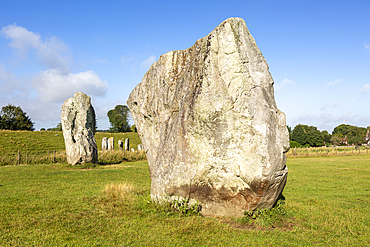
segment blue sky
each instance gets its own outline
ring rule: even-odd
[[[212,1],[40,1],[21,1],[13,0],[0,2],[0,108],[10,103],[21,107],[34,120],[36,129],[54,127],[60,122],[60,112],[62,103],[77,91],[81,91],[91,96],[98,120],[99,129],[107,129],[110,125],[105,113],[118,104],[124,104],[133,88],[139,83],[151,64],[168,51],[185,49],[192,46],[199,39],[207,35],[224,20],[230,17],[241,17],[246,21],[248,28],[266,59],[275,82],[275,97],[278,107],[287,115],[287,124],[293,127],[298,123],[317,126],[321,130],[332,131],[335,126],[343,123],[365,127],[370,125],[370,0],[276,1],[272,0]]]

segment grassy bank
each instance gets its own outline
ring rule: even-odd
[[[23,153],[31,155],[36,154],[45,154],[49,151],[64,152],[65,150],[65,145],[62,131],[20,131],[0,130],[0,154],[4,156],[11,155],[16,155],[19,149]],[[99,132],[95,134],[96,142],[99,150],[101,150],[102,137],[114,137],[115,141],[114,142],[115,148],[118,149],[117,143],[119,139],[120,140],[129,138],[130,142],[130,148],[137,150],[137,146],[141,143],[138,133],[129,132],[125,133],[105,133]]]
[[[74,167],[62,164],[23,166],[0,166],[0,246],[166,246],[314,246],[319,245],[342,246],[370,246],[370,190],[368,186],[370,179],[370,156],[308,158],[288,159],[287,163],[289,170],[288,182],[284,191],[287,214],[284,225],[264,228],[254,227],[239,220],[230,218],[207,218],[199,216],[188,216],[159,209],[149,201],[150,179],[146,162],[124,163],[115,165],[97,166],[90,169],[81,165]]]
[[[65,145],[62,131],[16,131],[0,130],[0,166],[5,165],[30,164],[66,163]],[[95,136],[97,144],[100,163],[120,163],[123,161],[133,161],[147,159],[143,153],[120,152],[118,146],[118,140],[126,139],[130,139],[130,149],[133,148],[136,150],[141,141],[137,133],[129,132],[127,133],[96,133]],[[114,137],[115,151],[105,152],[101,151],[102,137]]]
[[[369,155],[370,153],[370,148],[367,146],[357,146],[359,147],[351,146],[340,146],[336,147],[325,147],[295,148],[291,148],[287,153],[287,157],[291,158],[314,157],[325,157],[346,156],[350,156]]]

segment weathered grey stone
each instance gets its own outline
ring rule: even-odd
[[[128,138],[126,139],[125,140],[125,149],[126,151],[130,151],[129,140],[129,138]]]
[[[122,140],[118,140],[118,146],[120,151],[124,150],[123,149],[123,141]]]
[[[147,154],[151,179],[151,192],[152,198],[162,199],[168,197],[185,197],[201,202],[203,215],[219,215],[242,216],[244,211],[259,208],[271,208],[276,202],[286,183],[287,176],[286,157],[285,153],[289,150],[289,142],[284,113],[278,110],[274,99],[273,80],[268,70],[268,66],[243,20],[239,18],[230,18],[223,22],[207,36],[199,40],[191,47],[185,50],[172,51],[163,55],[153,64],[140,83],[131,93],[127,103]]]
[[[138,151],[140,151],[144,150],[144,146],[141,144],[139,144],[137,148]]]
[[[108,140],[108,151],[113,151],[114,149],[114,137],[110,137]]]
[[[135,152],[134,148],[131,148],[131,152]]]
[[[107,137],[103,137],[102,140],[102,151],[106,151],[108,148],[108,138]]]
[[[73,97],[66,100],[62,106],[61,115],[61,121],[66,150],[67,162],[72,165],[79,163],[85,163],[89,162],[98,163],[98,156],[97,147],[94,135],[95,131],[95,114],[94,109],[91,104],[91,98],[82,92],[76,92]]]

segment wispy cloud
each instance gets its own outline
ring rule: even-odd
[[[320,107],[320,110],[323,111],[327,110],[328,109],[333,109],[338,107],[338,104],[337,103],[329,104],[331,103],[327,104],[326,104]]]
[[[359,116],[348,113],[333,114],[331,113],[325,113],[321,114],[301,114],[293,119],[292,120],[292,126],[295,126],[297,124],[305,124],[318,127],[321,130],[327,130],[330,132],[333,127],[340,124],[345,123],[346,120],[355,122],[357,121],[353,120],[359,118],[357,117]]]
[[[366,93],[370,91],[370,84],[365,84],[361,89],[360,91],[363,93]]]
[[[286,78],[280,83],[275,83],[275,85],[274,86],[276,90],[280,90],[286,88],[291,85],[295,85],[294,81],[291,80],[287,78]]]
[[[370,44],[364,43],[364,47],[369,53],[370,51]]]
[[[38,48],[41,42],[41,38],[39,34],[28,31],[26,28],[15,25],[17,24],[12,24],[2,28],[2,32],[5,34],[6,38],[11,39],[10,46],[18,50],[22,55],[26,55],[31,48]]]
[[[71,73],[70,66],[72,58],[69,47],[60,39],[54,36],[43,40],[41,36],[37,33],[32,32],[23,27],[13,24],[2,28],[2,32],[4,33],[6,38],[10,40],[9,46],[13,48],[23,56],[27,56],[29,52],[34,51],[38,59],[33,62],[43,64],[49,69],[38,72],[38,75],[30,79],[26,79],[23,84],[28,83],[35,91],[40,98],[40,102],[60,102],[71,96],[77,91],[82,91],[88,94],[98,96],[103,96],[107,90],[107,82],[100,79],[100,78],[94,71],[88,71],[77,73]],[[4,65],[0,70],[1,75],[4,84],[11,87],[19,80],[13,75],[6,71]],[[99,62],[108,62],[104,60]]]
[[[340,78],[336,79],[335,81],[331,81],[327,83],[325,87],[330,87],[335,85],[339,83],[341,80]]]
[[[2,28],[2,32],[4,33],[6,38],[10,40],[9,46],[15,49],[17,52],[25,58],[30,51],[34,51],[38,58],[40,62],[48,68],[55,68],[62,69],[68,71],[72,58],[70,54],[70,48],[61,40],[55,36],[49,37],[43,40],[39,34],[30,31],[23,27],[13,24]]]
[[[143,68],[147,68],[151,66],[156,60],[156,57],[152,55],[153,56],[151,56],[147,58],[141,63],[140,67]]]
[[[98,63],[108,63],[110,62],[106,59],[96,59],[94,60],[93,61],[93,62]]]
[[[121,61],[122,65],[126,65],[133,62],[135,59],[133,55],[131,54],[129,55],[127,55],[121,56]]]

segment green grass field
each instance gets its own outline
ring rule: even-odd
[[[63,164],[4,166],[0,167],[0,246],[325,246],[370,246],[370,155],[359,156],[304,158],[288,159],[287,165],[289,170],[288,181],[284,191],[287,217],[282,225],[266,228],[254,227],[249,224],[242,224],[240,220],[222,217],[217,218],[196,216],[188,216],[168,211],[160,210],[149,201],[150,183],[147,161],[127,162],[114,165],[101,165],[89,170],[81,165],[73,167]]]

